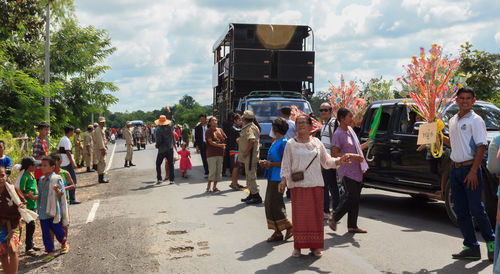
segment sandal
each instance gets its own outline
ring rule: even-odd
[[[294,249],[294,251],[292,253],[292,257],[299,258],[297,257],[301,257],[302,254],[301,253],[300,249]]]
[[[207,193],[211,192],[210,188],[207,188],[206,190],[206,194]]]
[[[280,233],[275,232],[272,236],[267,239],[267,242],[271,242],[282,241],[283,239],[283,235]]]
[[[362,229],[358,228],[348,228],[348,232],[351,233],[367,233],[367,230]]]
[[[50,255],[47,255],[42,261],[43,263],[47,263],[55,259],[55,257]]]
[[[212,191],[214,193],[219,192],[221,191],[217,188],[213,188]]]
[[[240,188],[242,188],[246,189],[248,187],[238,184],[236,185]]]
[[[238,190],[241,188],[239,186],[234,184],[230,184],[230,188],[234,190]]]
[[[63,255],[68,253],[70,248],[69,244],[64,244],[66,245],[62,248],[61,249],[60,254]]]
[[[323,251],[322,253],[321,249],[310,249],[312,254],[317,257],[321,257],[323,255]]]
[[[285,240],[287,240],[291,238],[292,236],[293,238],[293,228],[289,228],[289,230],[288,228],[285,236]]]

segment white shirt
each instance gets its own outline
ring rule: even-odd
[[[289,127],[284,137],[286,137],[288,141],[289,140],[293,139],[297,134],[295,124],[291,119],[285,119],[287,122],[289,126]],[[272,139],[276,138],[271,126],[271,129],[269,135]]]
[[[63,136],[65,137],[62,137],[57,147],[58,151],[63,146],[66,151],[70,151],[72,154],[72,144],[70,140],[67,136]],[[63,167],[70,165],[71,163],[66,153],[61,153],[62,164],[60,165]]]
[[[325,147],[329,155],[331,155],[331,142],[335,129],[334,123],[335,121],[333,117],[331,117],[323,126],[321,130],[321,141]]]
[[[459,119],[458,113],[449,120],[449,133],[451,148],[451,160],[458,163],[473,160],[475,156],[476,150],[479,146],[487,144],[487,132],[485,124],[482,118],[471,110],[471,111]]]
[[[207,125],[202,125],[203,133],[203,143],[206,143],[206,139],[205,134],[207,129]]]

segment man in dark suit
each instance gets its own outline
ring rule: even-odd
[[[207,118],[205,114],[200,114],[199,119],[200,123],[195,127],[195,141],[196,151],[201,154],[204,170],[204,177],[208,179],[208,164],[206,156],[206,146],[205,133],[207,129]]]

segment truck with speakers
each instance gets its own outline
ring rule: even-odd
[[[312,112],[309,101],[314,92],[314,67],[315,59],[313,30],[308,26],[302,25],[239,24],[231,23],[223,34],[216,42],[213,47],[214,63],[212,70],[213,108],[214,115],[222,122],[226,120],[231,112],[242,113],[248,109],[253,111],[262,129],[261,136],[261,158],[267,157],[267,152],[272,142],[269,136],[272,120],[280,116],[281,107],[294,105],[307,114]]]

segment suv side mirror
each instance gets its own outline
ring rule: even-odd
[[[416,122],[414,125],[414,131],[419,131],[420,124],[421,125],[427,123],[425,122]]]

